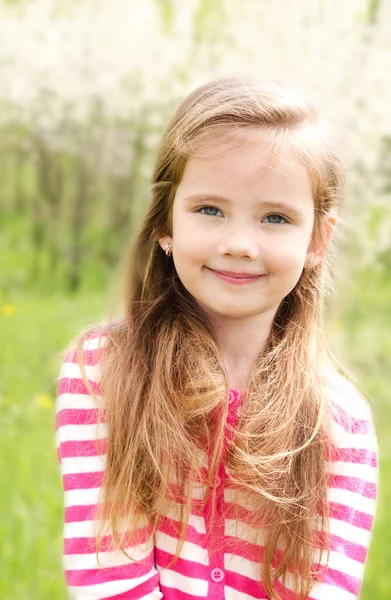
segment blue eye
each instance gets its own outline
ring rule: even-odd
[[[213,206],[204,206],[196,210],[197,213],[203,214],[206,216],[219,216],[218,213],[222,214],[220,210]],[[290,223],[287,219],[281,215],[277,214],[271,214],[263,219],[273,219],[268,223],[273,224],[277,224]]]
[[[208,210],[220,212],[220,214],[222,214],[220,210],[215,207],[211,206],[204,206],[197,210],[198,213],[204,214],[207,216],[217,216],[217,214],[216,213],[210,214],[212,213],[201,212],[207,210]]]
[[[286,223],[288,223],[287,219],[281,215],[277,214],[271,214],[264,218],[266,219],[273,218],[277,217],[277,219],[281,219]],[[272,224],[280,224],[281,222],[274,219],[271,221],[269,222]]]

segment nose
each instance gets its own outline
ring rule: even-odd
[[[248,227],[246,228],[242,227],[238,227],[234,229],[232,228],[224,233],[224,239],[221,240],[219,250],[221,255],[230,256],[240,258],[247,258],[253,260],[259,256],[259,241],[253,232],[249,231]]]

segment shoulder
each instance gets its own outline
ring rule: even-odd
[[[335,370],[328,376],[327,389],[327,397],[331,418],[331,427],[332,443],[336,452],[334,459],[369,464],[373,467],[377,468],[378,443],[374,425],[373,415],[370,403],[353,383],[346,377]]]
[[[96,407],[100,398],[101,363],[106,353],[108,340],[107,329],[106,325],[98,325],[80,333],[78,337],[71,342],[63,353],[63,357],[58,379],[56,412],[64,408],[87,408]]]
[[[334,420],[351,433],[364,433],[373,431],[373,415],[371,406],[368,400],[354,384],[345,376],[334,369],[327,375],[327,380],[326,393],[329,406]]]

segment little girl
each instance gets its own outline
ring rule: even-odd
[[[65,495],[64,566],[70,597],[76,600],[192,600],[199,599],[352,600],[359,596],[376,508],[377,444],[369,405],[336,364],[323,335],[324,300],[331,286],[330,251],[341,202],[342,170],[338,157],[325,136],[314,107],[279,84],[232,79],[208,83],[195,90],[180,106],[164,134],[153,176],[151,204],[139,231],[128,263],[124,317],[84,331],[66,355],[60,376],[57,404],[57,442]]]

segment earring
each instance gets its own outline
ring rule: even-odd
[[[169,243],[168,243],[165,248],[165,252],[167,257],[171,256],[172,252],[172,245]]]
[[[307,263],[307,267],[310,268],[314,265],[313,264],[314,260],[312,256],[308,259]]]

